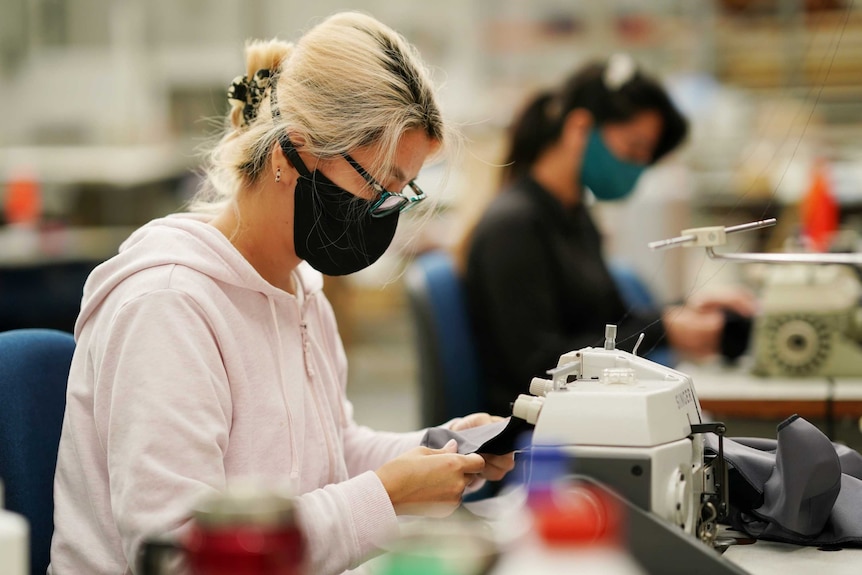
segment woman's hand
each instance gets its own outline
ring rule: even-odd
[[[689,306],[671,306],[665,310],[662,319],[669,343],[674,350],[684,355],[697,359],[704,359],[719,353],[721,336],[724,325],[724,315],[719,309],[708,309],[702,310]]]
[[[751,292],[741,287],[731,287],[719,291],[690,298],[685,306],[672,306],[666,309],[662,317],[669,344],[678,352],[693,359],[706,359],[719,353],[725,322],[724,310],[730,310],[744,317],[752,317],[757,311],[757,300]]]
[[[733,286],[720,289],[721,290],[694,296],[688,300],[687,305],[698,311],[730,310],[744,317],[751,317],[756,314],[758,305],[756,296],[752,292],[745,288],[738,286]]]
[[[485,479],[495,481],[502,479],[506,474],[514,468],[514,452],[503,455],[479,454],[484,458],[486,466],[480,474],[480,476]],[[458,431],[492,423],[503,420],[501,416],[493,416],[483,412],[471,414],[462,418],[454,420],[449,427],[452,431]]]
[[[485,460],[478,454],[461,455],[457,453],[457,445],[454,439],[441,449],[432,449],[424,447],[417,447],[383,465],[376,472],[388,494],[397,515],[423,515],[437,517],[445,517],[452,513],[460,504],[464,491],[485,468]]]

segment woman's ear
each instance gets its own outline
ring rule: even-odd
[[[278,142],[273,147],[269,160],[271,172],[271,176],[277,183],[286,177],[288,171],[292,166]]]
[[[273,147],[270,158],[270,166],[273,175],[277,174],[280,167],[283,179],[285,170],[291,169],[298,173],[301,168],[298,169],[294,164],[285,154],[280,140],[273,145]],[[293,133],[290,136],[290,141],[293,145],[295,149],[303,146],[305,139],[300,135]]]

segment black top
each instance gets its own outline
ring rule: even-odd
[[[631,351],[641,331],[646,335],[640,350],[648,351],[665,336],[659,310],[628,310],[603,259],[601,248],[602,240],[584,204],[568,209],[530,177],[522,177],[495,198],[475,229],[467,261],[466,292],[483,372],[487,411],[502,415],[511,414],[511,403],[522,393],[528,393],[530,381],[535,376],[547,377],[546,370],[556,367],[560,354],[588,346],[603,347],[605,324],[617,324],[617,347]]]

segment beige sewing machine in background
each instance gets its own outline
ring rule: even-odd
[[[820,265],[790,264],[769,266],[764,276],[764,281],[760,294],[760,311],[753,324],[751,351],[754,361],[752,373],[765,376],[862,376],[862,283],[856,271],[848,265]]]
[[[763,220],[730,227],[714,226],[683,230],[681,236],[649,243],[651,249],[663,249],[673,247],[704,247],[709,258],[742,263],[769,263],[760,297],[761,309],[754,322],[751,347],[754,360],[752,372],[759,375],[800,377],[807,376],[862,376],[862,285],[859,274],[862,269],[862,253],[792,253],[717,253],[713,248],[725,245],[727,234],[752,230],[775,225],[776,219]]]

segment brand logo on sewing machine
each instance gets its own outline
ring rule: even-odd
[[[686,389],[675,395],[675,398],[679,409],[683,409],[688,405],[694,402],[694,397],[692,392],[690,389]]]

